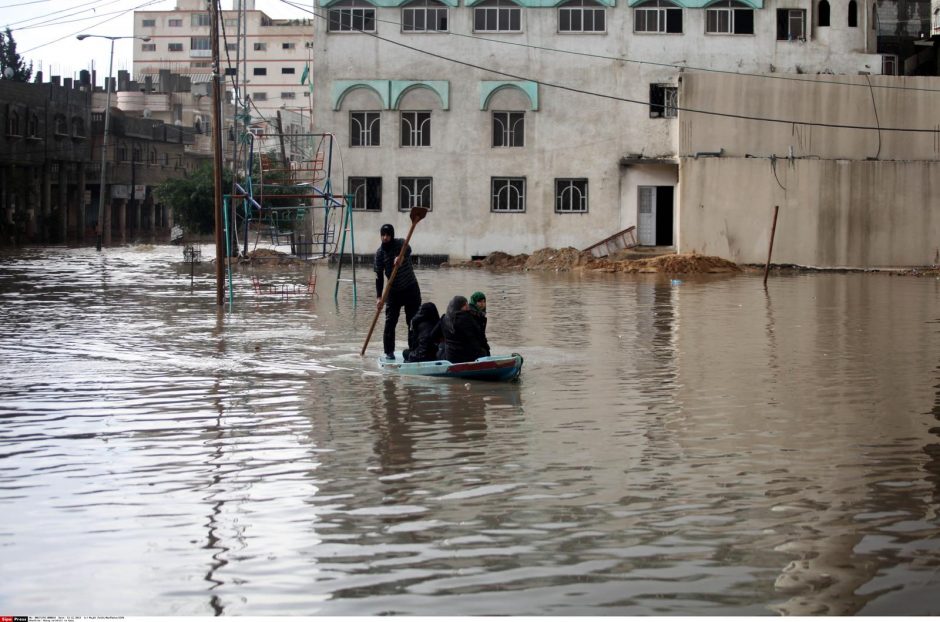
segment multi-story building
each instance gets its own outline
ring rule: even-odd
[[[273,117],[278,109],[305,110],[309,108],[309,88],[301,83],[312,54],[310,19],[273,19],[261,11],[254,10],[254,0],[244,0],[244,7],[237,3],[234,9],[221,11],[220,45],[220,61],[226,75],[227,91],[233,91],[234,77],[238,77],[238,94],[250,98],[252,120],[273,125]],[[176,8],[168,11],[134,11],[134,36],[149,37],[149,41],[134,41],[133,73],[136,80],[142,84],[148,77],[157,80],[160,70],[168,70],[190,78],[194,84],[211,81],[211,65],[210,14],[204,0],[177,0]]]
[[[766,85],[800,74],[881,74],[884,60],[876,52],[874,0],[581,0],[556,1],[534,0],[319,0],[322,17],[314,20],[314,119],[319,130],[334,132],[342,152],[345,191],[355,196],[358,231],[376,231],[384,221],[407,227],[407,211],[416,204],[432,208],[415,243],[417,252],[448,254],[456,259],[484,255],[497,250],[520,254],[544,247],[584,247],[635,225],[641,245],[677,245],[680,189],[680,137],[685,130],[678,98],[684,68],[747,74],[747,87],[759,93]],[[784,118],[788,110],[770,109],[765,115]]]

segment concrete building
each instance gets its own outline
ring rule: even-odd
[[[718,0],[593,1],[487,0],[405,2],[357,0],[320,0],[324,18],[314,21],[314,119],[318,130],[335,132],[342,151],[345,190],[356,198],[358,232],[376,231],[386,221],[407,229],[409,207],[422,204],[433,210],[421,224],[420,252],[467,258],[499,250],[517,254],[545,247],[586,246],[635,225],[642,245],[676,246],[678,240],[681,116],[677,103],[683,67],[769,76],[748,78],[747,98],[788,74],[881,74],[884,60],[877,52],[872,0]]]
[[[88,164],[92,146],[90,114],[90,77],[85,71],[80,82],[53,76],[49,83],[43,83],[41,71],[33,84],[0,79],[0,112],[4,129],[0,134],[0,244],[29,242],[60,243],[81,238],[89,226],[93,229],[95,220],[89,219],[86,210],[89,199],[84,191]]]
[[[254,121],[270,121],[278,109],[309,109],[309,88],[300,84],[311,55],[311,19],[274,19],[255,9],[253,0],[245,0],[245,12],[234,9],[221,11],[220,46],[221,65],[226,74],[229,97],[233,91],[234,78],[238,77],[240,95],[247,94],[252,104],[249,111]],[[149,42],[134,41],[133,75],[142,84],[148,77],[156,81],[162,69],[191,78],[192,84],[207,83],[211,80],[210,16],[205,0],[178,0],[174,11],[134,11],[134,36],[151,37]]]

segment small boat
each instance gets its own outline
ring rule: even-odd
[[[500,381],[510,381],[515,379],[520,375],[524,357],[517,353],[506,355],[489,356],[479,358],[472,362],[454,363],[444,360],[424,362],[404,362],[400,353],[396,353],[396,360],[389,360],[383,356],[379,358],[379,364],[383,369],[403,375],[439,377]]]

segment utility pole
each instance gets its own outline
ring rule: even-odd
[[[219,19],[219,0],[210,0],[210,32],[212,64],[212,135],[214,162],[213,170],[214,190],[216,262],[216,276],[217,292],[216,301],[218,306],[224,305],[224,271],[223,262],[227,261],[225,249],[223,245],[222,161],[221,120],[221,80],[218,25]]]

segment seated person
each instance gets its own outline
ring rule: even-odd
[[[444,359],[452,363],[468,362],[487,355],[484,346],[485,338],[479,321],[471,315],[467,298],[458,295],[453,298],[440,324],[444,342]]]
[[[477,291],[472,294],[470,299],[469,308],[471,314],[480,324],[483,337],[482,342],[486,357],[490,355],[490,348],[485,334],[487,325],[486,306],[486,298],[484,293]]]
[[[442,337],[439,326],[440,320],[438,309],[434,303],[427,302],[422,304],[412,320],[409,332],[409,349],[403,352],[403,357],[406,362],[421,362],[438,360],[438,347]]]

